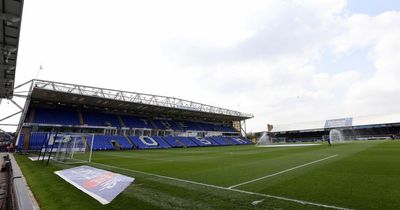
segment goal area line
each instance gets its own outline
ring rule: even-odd
[[[241,193],[243,194],[254,195],[267,198],[271,198],[281,200],[292,202],[304,205],[309,205],[326,208],[330,209],[345,210],[352,210],[349,208],[341,207],[313,202],[295,199],[285,197],[266,194],[248,191],[231,188],[225,187],[209,184],[203,183],[172,177],[157,174],[141,171],[130,169],[115,166],[94,162],[93,161],[89,164],[97,165],[105,167],[117,169],[130,172],[151,176],[159,178],[171,180],[179,182],[187,183],[216,189],[224,190],[228,191]]]

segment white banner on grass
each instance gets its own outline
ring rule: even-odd
[[[120,193],[134,181],[134,178],[130,177],[104,170],[88,166],[81,166],[72,168],[53,172],[62,178],[66,181],[97,200],[104,205],[109,203]]]

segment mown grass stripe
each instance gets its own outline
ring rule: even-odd
[[[337,155],[338,154],[334,155],[324,158],[314,161],[310,162],[297,166],[291,168],[275,173],[258,178],[248,181],[244,182],[228,187],[228,189],[236,188],[237,187],[251,183],[264,179],[272,177],[278,175],[294,170],[310,165],[326,160],[327,160],[334,157],[339,156]]]
[[[95,162],[91,162],[91,164],[104,166],[105,167],[117,169],[146,175],[166,179],[197,185],[213,188],[235,192],[252,195],[255,195],[268,198],[272,198],[296,203],[306,205],[310,205],[314,206],[340,210],[351,210],[348,208],[340,207],[336,206],[306,201],[289,198],[278,196],[253,192],[242,190],[229,188],[210,184],[203,183],[187,180],[171,177],[152,173],[135,170],[109,165]]]

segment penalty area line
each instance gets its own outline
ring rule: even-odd
[[[300,165],[284,170],[279,172],[268,175],[258,178],[248,181],[244,182],[228,187],[230,189],[238,187],[244,185],[254,182],[264,179],[268,178],[281,174],[297,169],[313,164],[338,156],[337,154],[335,155],[334,155],[324,158],[310,162]]]
[[[340,210],[352,210],[348,208],[347,208],[329,205],[318,203],[300,200],[294,199],[278,196],[266,194],[247,191],[244,190],[234,189],[229,188],[210,184],[202,183],[194,181],[187,180],[171,177],[152,173],[135,170],[109,165],[95,162],[91,162],[91,164],[104,166],[105,167],[117,169],[146,175],[161,178],[175,181],[180,182],[188,183],[190,184],[203,186],[211,188],[224,190],[229,191],[236,192],[244,194],[260,196],[261,197],[272,198],[296,203],[304,205],[310,205],[314,206]]]

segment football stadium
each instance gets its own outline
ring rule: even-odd
[[[16,128],[10,132],[0,129],[1,172],[0,177],[0,210],[109,209],[330,209],[400,209],[400,114],[394,113],[347,117],[333,113],[337,118],[316,121],[312,112],[308,115],[312,121],[267,124],[269,119],[262,119],[262,129],[255,132],[249,129],[249,122],[254,121],[257,115],[240,110],[211,105],[219,102],[196,102],[177,95],[168,96],[135,92],[131,84],[121,85],[129,88],[120,90],[107,81],[102,81],[103,86],[70,83],[62,81],[40,79],[36,78],[16,84],[18,50],[24,1],[14,0],[2,0],[2,41],[0,65],[0,126]],[[17,111],[5,111],[4,106],[13,106]],[[88,80],[96,80],[95,72]],[[150,80],[149,87],[157,81]],[[12,124],[7,120],[17,118]],[[252,113],[260,113],[258,109]]]

